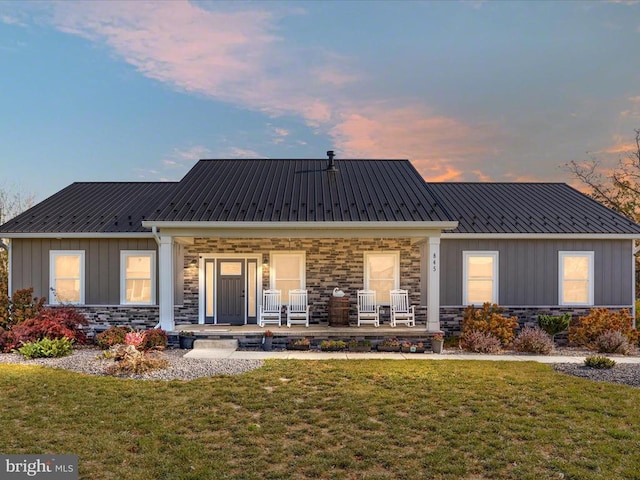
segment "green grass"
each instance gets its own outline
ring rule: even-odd
[[[4,453],[67,453],[79,455],[81,479],[251,479],[255,478],[408,479],[422,478],[455,479],[612,479],[640,479],[640,389],[596,382],[556,374],[549,366],[523,362],[407,361],[273,361],[259,370],[236,377],[213,377],[190,382],[154,382],[90,376],[32,366],[0,365],[0,450]]]

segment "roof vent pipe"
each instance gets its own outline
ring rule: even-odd
[[[333,171],[333,172],[337,171],[337,169],[335,165],[334,158],[335,156],[334,151],[331,150],[326,152],[329,160],[327,171]]]

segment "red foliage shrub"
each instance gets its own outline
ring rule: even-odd
[[[163,350],[167,347],[168,339],[167,333],[163,330],[158,328],[150,329],[144,332],[144,339],[140,349],[144,351],[153,350]]]
[[[15,336],[11,330],[6,330],[0,326],[0,352],[7,353],[12,351],[13,349],[18,347],[18,343]]]
[[[116,326],[108,329],[96,335],[96,343],[99,348],[106,350],[110,348],[115,345],[125,344],[125,335],[133,330],[127,326]]]
[[[82,327],[88,325],[87,318],[74,308],[69,306],[57,308],[43,308],[38,315],[34,318],[26,320],[13,328],[13,332],[17,340],[24,343],[37,341],[43,338],[56,339],[65,337],[79,344],[84,344],[87,340]]]

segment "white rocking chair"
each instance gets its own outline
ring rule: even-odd
[[[398,323],[403,323],[410,327],[415,327],[415,306],[409,306],[408,294],[407,290],[398,289],[390,291],[391,306],[390,325],[392,327],[396,327]]]
[[[357,325],[366,324],[371,324],[375,327],[379,327],[379,320],[380,306],[376,304],[376,292],[373,290],[358,290],[357,295]]]
[[[309,327],[309,310],[307,290],[295,289],[289,291],[289,304],[287,308],[287,327],[291,327],[292,324],[300,324]]]
[[[263,327],[267,324],[274,324],[281,325],[281,313],[282,303],[280,290],[265,290],[263,293],[263,301],[260,310],[258,320],[258,326]]]

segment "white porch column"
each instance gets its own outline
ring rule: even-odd
[[[166,331],[173,331],[175,327],[174,318],[174,273],[173,250],[173,237],[169,236],[160,236],[159,241],[158,267],[159,273],[159,313],[160,327]]]
[[[439,315],[440,303],[440,237],[429,237],[428,244],[427,279],[427,332],[436,332],[440,331],[440,319]]]

